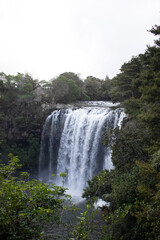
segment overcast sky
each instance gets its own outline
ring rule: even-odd
[[[123,63],[129,61],[132,57],[144,52],[147,45],[153,45],[154,35],[146,31],[150,29],[156,24],[160,26],[160,0],[0,0],[0,71],[7,74],[28,73],[35,78],[48,80],[57,76],[65,71],[79,73],[82,79],[91,75],[103,79],[107,75],[111,78],[119,73],[119,69]]]

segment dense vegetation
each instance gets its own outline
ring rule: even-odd
[[[137,239],[142,240],[155,239],[160,239],[160,149],[160,61],[160,39],[155,40],[155,46],[148,46],[144,54],[134,57],[128,62],[123,64],[121,68],[121,73],[116,76],[112,81],[112,88],[110,94],[112,101],[120,101],[125,108],[128,116],[125,120],[121,129],[117,129],[108,136],[104,135],[104,140],[105,144],[112,143],[113,154],[112,158],[115,169],[110,172],[106,171],[100,173],[88,182],[88,187],[84,190],[83,197],[87,198],[90,202],[95,201],[95,196],[110,202],[110,206],[104,209],[103,218],[106,223],[107,229],[103,239]],[[150,31],[157,36],[160,36],[160,27],[156,26]]]
[[[148,46],[145,53],[138,55],[122,65],[120,73],[111,80],[107,76],[104,81],[91,76],[87,77],[83,82],[77,74],[70,72],[66,72],[48,82],[35,80],[30,75],[18,73],[16,76],[7,75],[3,73],[0,74],[0,141],[1,159],[7,163],[7,157],[10,152],[19,156],[23,164],[23,168],[32,171],[36,169],[38,160],[40,141],[40,137],[45,117],[56,108],[56,103],[68,103],[83,100],[111,100],[115,102],[119,101],[125,108],[128,115],[123,124],[121,129],[116,129],[108,135],[104,133],[104,145],[112,145],[112,158],[115,169],[111,171],[103,171],[88,182],[88,186],[84,191],[83,196],[92,205],[98,197],[106,201],[110,202],[110,206],[103,208],[103,217],[106,227],[102,233],[102,239],[147,240],[160,239],[160,130],[160,41],[159,37],[160,33],[160,26],[155,26],[149,31],[157,37],[154,46]],[[13,221],[23,227],[25,222],[30,220],[30,214],[23,210],[24,202],[19,201],[15,206],[15,200],[12,205],[13,211],[7,203],[15,196],[10,196],[9,192],[12,187],[17,190],[17,194],[16,199],[28,201],[28,205],[31,209],[30,213],[34,215],[36,219],[42,220],[36,214],[41,212],[32,208],[37,200],[35,195],[40,196],[43,192],[37,192],[37,185],[42,190],[43,186],[36,182],[29,182],[22,179],[16,179],[10,176],[10,172],[15,163],[13,163],[16,159],[12,156],[12,160],[9,166],[9,170],[3,165],[1,165],[0,179],[1,189],[0,193],[2,208],[0,208],[1,214],[1,225],[4,229],[0,235],[6,234],[7,229],[17,235],[22,233],[23,228],[20,228],[18,233],[12,227],[11,219],[6,217],[3,207],[5,207],[14,217]],[[80,219],[80,223],[75,230],[75,239],[87,239],[89,233],[85,233],[86,213]],[[46,198],[53,193],[46,189]],[[34,187],[33,192],[30,191],[31,185]],[[29,224],[31,230],[32,228],[32,220]],[[17,216],[16,208],[20,209]],[[58,211],[61,206],[56,205]],[[33,225],[33,229],[36,229],[37,225]],[[52,201],[48,208],[52,207]],[[44,206],[35,205],[39,208]],[[43,211],[45,216],[47,210]]]

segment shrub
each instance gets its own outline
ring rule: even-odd
[[[65,189],[61,187],[57,186],[53,184],[51,186],[40,181],[36,180],[28,180],[29,174],[24,172],[20,173],[19,177],[14,175],[17,175],[16,170],[22,166],[19,163],[19,159],[11,154],[9,154],[10,161],[8,165],[0,164],[0,239],[8,240],[9,239],[39,239],[42,235],[42,225],[46,222],[52,219],[53,222],[60,223],[60,215],[63,210],[64,206],[64,200],[68,197],[65,193]]]

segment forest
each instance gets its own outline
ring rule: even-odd
[[[150,31],[156,39],[153,46],[148,46],[144,53],[134,56],[121,66],[120,73],[110,80],[107,75],[105,79],[100,79],[90,76],[82,80],[78,74],[71,72],[66,72],[48,81],[39,81],[28,74],[7,75],[1,71],[0,76],[0,156],[1,160],[0,169],[0,238],[5,240],[12,239],[43,239],[43,223],[51,220],[60,223],[62,210],[64,206],[64,201],[69,198],[64,187],[50,186],[42,182],[32,179],[38,173],[38,163],[41,135],[44,122],[47,116],[55,109],[58,103],[64,104],[89,100],[119,102],[125,109],[127,116],[124,120],[121,129],[117,128],[104,136],[103,141],[105,145],[110,144],[112,149],[112,161],[115,168],[110,171],[104,170],[90,180],[82,195],[87,201],[87,206],[92,207],[95,201],[99,198],[111,203],[102,209],[102,216],[104,227],[101,233],[101,239],[128,240],[156,240],[160,239],[160,130],[160,26],[155,25]],[[89,239],[90,229],[85,226],[91,221],[84,212],[69,239]],[[66,175],[62,173],[62,183]]]

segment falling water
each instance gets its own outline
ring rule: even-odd
[[[89,107],[84,107],[76,109],[72,108],[54,111],[51,115],[48,116],[44,125],[42,136],[39,164],[39,170],[40,178],[49,182],[55,182],[59,185],[62,180],[58,177],[59,173],[66,172],[68,176],[66,180],[66,186],[73,191],[80,192],[86,185],[86,181],[103,169],[112,169],[113,165],[111,159],[111,150],[109,146],[103,146],[103,133],[108,132],[118,126],[120,127],[122,121],[125,116],[123,109],[121,108],[112,109],[113,105],[110,103],[106,104],[99,107],[93,105]],[[51,176],[55,173],[55,177]]]

